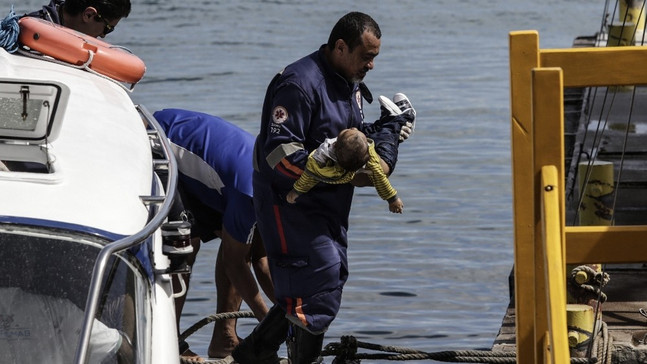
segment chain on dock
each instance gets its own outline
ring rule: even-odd
[[[363,342],[350,335],[341,336],[340,342],[327,344],[323,350],[321,356],[326,357],[330,356],[334,357],[332,364],[360,364],[362,359],[403,361],[410,360],[431,360],[443,362],[468,363],[516,364],[516,353],[510,352],[483,350],[462,350],[431,352],[426,352],[404,347],[382,345]],[[181,341],[211,322],[227,319],[242,318],[254,318],[253,312],[247,311],[240,311],[211,315],[199,321],[183,332],[179,337]],[[184,364],[232,364],[231,359],[210,359],[181,357],[180,361]],[[596,358],[571,358],[571,364],[599,363]],[[368,350],[381,351],[381,353],[357,353],[359,348]],[[605,344],[598,347],[599,354],[609,351]]]

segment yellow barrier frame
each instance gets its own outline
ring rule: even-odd
[[[566,330],[565,265],[591,263],[627,263],[644,261],[637,252],[645,250],[644,242],[647,238],[647,226],[565,226],[564,175],[563,87],[584,87],[647,84],[647,70],[644,66],[647,55],[647,47],[631,46],[627,47],[551,49],[540,50],[538,33],[534,31],[510,32],[511,125],[515,264],[514,268],[515,286],[516,349],[517,363],[569,363]]]

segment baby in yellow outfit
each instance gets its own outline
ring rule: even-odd
[[[370,172],[369,177],[381,198],[389,203],[389,210],[394,213],[402,213],[404,206],[402,200],[398,197],[397,192],[390,183],[380,164],[380,158],[376,152],[374,142],[355,128],[343,130],[336,138],[328,139],[318,148],[309,155],[305,170],[296,182],[286,198],[289,203],[295,203],[300,194],[306,193],[319,182],[334,184],[348,183],[354,178],[357,171],[363,167]]]

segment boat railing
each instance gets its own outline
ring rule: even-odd
[[[146,124],[156,135],[162,150],[165,159],[155,161],[154,168],[168,168],[167,180],[167,187],[165,196],[141,196],[142,202],[148,205],[160,205],[155,214],[139,232],[111,243],[102,248],[98,255],[94,266],[85,308],[84,320],[75,357],[75,364],[85,363],[87,357],[92,327],[100,299],[102,282],[107,269],[107,263],[112,255],[136,246],[142,243],[158,229],[165,221],[170,210],[175,194],[177,183],[177,165],[168,141],[162,128],[149,111],[143,105],[138,105],[137,109]]]
[[[566,264],[605,263],[641,263],[647,260],[644,242],[647,238],[647,226],[565,226],[564,120],[564,87],[647,85],[647,69],[643,66],[647,55],[647,47],[640,46],[555,49],[539,49],[539,34],[535,31],[510,32],[511,141],[512,152],[515,264],[514,268],[515,290],[515,321],[517,363],[569,363],[567,339],[565,284]]]

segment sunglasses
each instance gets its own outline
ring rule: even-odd
[[[97,19],[103,21],[105,26],[104,27],[103,34],[106,35],[112,32],[115,28],[114,26],[109,24],[109,22],[98,13],[97,13],[95,17],[95,19]]]

